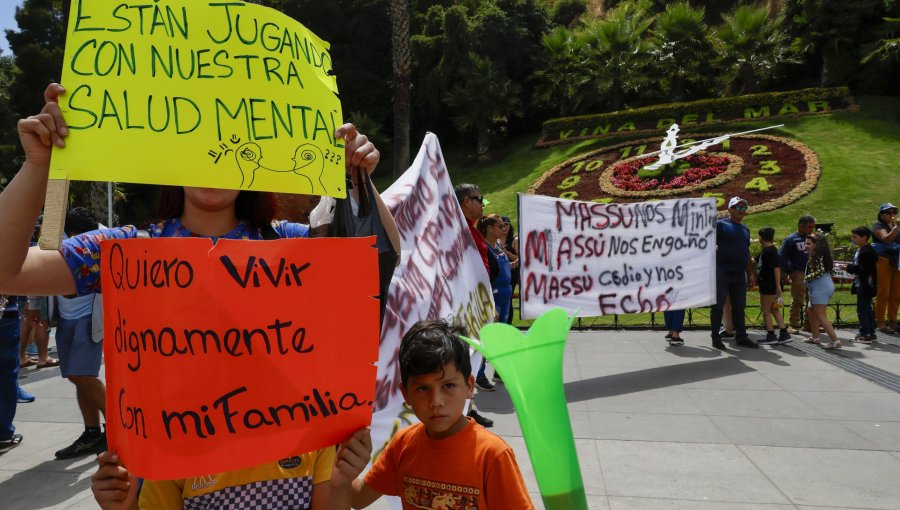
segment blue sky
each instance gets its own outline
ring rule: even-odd
[[[14,16],[15,12],[15,7],[22,4],[24,0],[0,0],[0,47],[6,55],[10,54],[9,46],[5,36],[5,29],[18,29]]]

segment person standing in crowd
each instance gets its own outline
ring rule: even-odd
[[[884,333],[893,334],[897,332],[897,313],[900,306],[900,269],[898,269],[898,257],[900,257],[900,226],[897,218],[898,208],[889,202],[880,206],[876,222],[871,229],[873,236],[873,246],[879,257],[877,263],[877,294],[875,302],[875,317],[878,330]]]
[[[471,235],[480,254],[490,281],[495,279],[499,271],[499,267],[495,258],[489,256],[487,245],[484,237],[475,224],[482,218],[486,202],[483,195],[478,186],[468,183],[462,183],[454,186],[454,191],[470,230]],[[473,399],[469,408],[468,416],[473,418],[479,425],[488,428],[493,426],[493,420],[482,416],[476,410]],[[482,358],[482,363],[478,371],[477,379],[481,379],[485,386],[477,386],[481,391],[494,391],[494,385],[486,380],[485,374],[486,362]]]
[[[720,338],[734,338],[734,327],[732,323],[732,315],[730,297],[726,296],[725,302],[723,306],[723,325],[720,329]]]
[[[15,432],[13,422],[16,412],[20,389],[18,383],[19,361],[18,353],[20,333],[18,300],[16,296],[0,295],[0,342],[0,455],[20,445],[23,440],[23,436]]]
[[[85,430],[72,444],[55,452],[56,459],[68,459],[91,454],[98,454],[107,450],[106,433],[101,427],[101,413],[105,419],[106,403],[106,386],[99,378],[103,346],[102,299],[100,294],[56,298],[59,316],[56,337],[62,377],[69,380],[76,387],[76,398],[82,417]],[[64,228],[66,235],[72,237],[97,229],[98,221],[85,207],[75,207],[68,212]]]
[[[349,508],[350,485],[371,457],[371,442],[367,428],[361,428],[344,441],[339,449],[330,446],[303,455],[301,462],[282,465],[276,461],[244,469],[209,474],[201,479],[147,480],[140,484],[113,453],[105,452],[98,457],[99,468],[92,480],[92,491],[101,508],[137,508],[174,509],[199,507],[222,508],[246,505],[260,494],[266,494],[266,508]],[[23,166],[0,195],[0,216],[6,220],[0,251],[0,292],[57,295],[89,294],[102,292],[102,278],[98,271],[90,271],[100,258],[102,240],[137,238],[141,232],[133,226],[100,229],[64,240],[59,251],[28,248],[31,227],[44,201],[50,168],[51,145],[63,148],[68,130],[57,100],[66,90],[58,84],[51,84],[44,93],[45,104],[40,114],[18,121],[18,132],[25,155]],[[151,237],[204,237],[208,239],[250,239],[307,237],[307,226],[275,220],[271,194],[262,192],[207,188],[163,186],[157,220],[145,232]],[[335,130],[334,137],[343,141],[345,170],[360,168],[371,173],[381,157],[375,146],[350,123]],[[383,203],[376,199],[376,204],[390,238],[396,239],[397,227]],[[2,420],[11,419],[4,406]],[[291,491],[280,490],[286,483],[293,487]]]
[[[806,293],[804,274],[809,256],[806,251],[806,238],[815,230],[816,222],[815,217],[808,215],[799,217],[797,231],[785,238],[779,251],[779,255],[781,266],[784,272],[782,276],[789,281],[791,290],[791,303],[789,319],[789,333],[795,334],[799,333],[803,325],[801,318],[805,303]]]
[[[20,369],[36,365],[38,369],[58,366],[58,360],[49,356],[50,319],[52,315],[50,299],[46,296],[29,296],[24,301],[20,300],[20,310],[22,318],[21,325],[19,354],[20,358]],[[37,246],[41,232],[41,221],[39,217],[34,229],[30,245]],[[38,357],[28,356],[28,345],[33,343]]]
[[[519,239],[517,235],[509,217],[505,216],[501,216],[501,220],[507,225],[505,239],[502,239],[503,249],[510,261],[511,273],[511,285],[509,301],[509,311],[506,322],[508,324],[512,324],[514,311],[513,302],[513,298],[516,288],[520,282],[519,250],[518,247]],[[493,378],[494,383],[503,383],[500,374],[495,371]]]
[[[759,257],[758,272],[759,276],[758,281],[760,296],[760,305],[764,320],[767,333],[765,339],[758,343],[766,345],[781,344],[791,341],[791,337],[785,325],[781,310],[782,298],[781,280],[778,251],[774,244],[775,230],[771,227],[766,227],[759,230],[758,237],[762,250]],[[776,322],[780,331],[777,336],[773,330]]]
[[[681,346],[684,342],[680,335],[683,330],[683,326],[685,315],[685,311],[681,309],[679,310],[664,311],[663,313],[667,335],[665,336],[670,346]]]
[[[52,313],[51,308],[51,299],[47,296],[28,296],[24,322],[29,324],[22,329],[28,329],[30,339],[36,346],[38,355],[34,364],[37,369],[59,366],[59,361],[49,355],[49,340],[51,327],[50,322]],[[26,346],[29,342],[29,338],[23,338],[20,343],[20,358],[26,358]]]
[[[485,238],[488,251],[488,256],[496,261],[498,267],[497,276],[491,280],[493,296],[497,308],[498,322],[508,323],[511,315],[511,306],[512,287],[511,283],[512,273],[511,265],[519,260],[510,258],[508,253],[503,247],[502,242],[509,228],[509,224],[502,221],[501,217],[495,214],[484,216],[478,221],[478,229]],[[483,363],[474,384],[480,389],[493,390],[493,386],[486,376],[484,363]],[[502,379],[495,369],[494,380],[502,383]]]
[[[827,315],[827,306],[835,290],[831,274],[833,270],[833,260],[829,244],[825,235],[814,233],[807,238],[806,242],[809,259],[805,273],[805,281],[809,296],[809,305],[807,310],[810,320],[811,336],[803,341],[807,343],[820,344],[819,336],[821,327],[827,333],[831,341],[824,347],[829,350],[841,349],[842,345]]]
[[[743,223],[749,207],[747,201],[739,197],[732,197],[728,204],[729,217],[718,220],[716,226],[716,301],[711,310],[711,328],[712,344],[715,349],[725,350],[726,346],[721,339],[720,332],[726,295],[731,298],[732,320],[735,330],[735,345],[758,349],[757,344],[751,341],[746,333],[745,320],[746,291],[755,287],[755,278],[752,270],[750,252],[750,231]]]
[[[519,248],[518,250],[519,239],[509,217],[505,216],[501,216],[502,221],[507,225],[506,236],[502,241],[504,250],[511,262],[511,282],[510,305],[510,312],[506,322],[512,325],[513,313],[514,308],[512,307],[513,295],[520,281]]]
[[[512,288],[511,284],[512,278],[512,270],[511,265],[519,260],[509,257],[501,242],[504,240],[510,224],[502,221],[501,217],[495,214],[491,214],[482,217],[477,224],[479,232],[484,236],[489,255],[496,260],[498,267],[497,276],[491,282],[493,293],[498,315],[498,321],[504,323],[508,322],[511,312],[510,308]]]
[[[874,248],[869,242],[871,235],[871,230],[864,226],[860,226],[851,231],[852,242],[858,247],[854,255],[853,263],[847,266],[847,272],[854,275],[853,285],[850,292],[857,294],[857,312],[859,324],[859,332],[854,340],[868,344],[877,339],[875,331],[876,325],[872,302],[877,293],[877,267],[878,256]]]

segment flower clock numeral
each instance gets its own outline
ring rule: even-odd
[[[779,166],[777,161],[771,160],[760,161],[760,167],[759,174],[766,175],[775,175],[781,173],[782,170]]]
[[[566,190],[571,188],[575,186],[580,182],[581,178],[579,175],[573,175],[565,178],[557,187],[559,189]]]
[[[642,155],[646,151],[647,145],[643,144],[644,145],[632,146],[628,146],[621,150],[621,159],[625,159],[632,155],[632,150],[634,150],[634,156]]]
[[[760,156],[769,156],[773,154],[766,145],[754,145],[750,147],[751,155],[755,157]]]
[[[751,180],[744,186],[746,190],[765,192],[771,191],[772,187],[768,182],[765,177],[756,177]]]
[[[573,175],[578,173],[582,171],[588,172],[592,172],[598,169],[603,166],[604,162],[602,159],[599,159],[587,162],[585,161],[580,161],[574,164],[571,172]]]
[[[718,192],[706,192],[703,194],[703,198],[716,198],[716,209],[721,208],[725,203],[724,193]]]

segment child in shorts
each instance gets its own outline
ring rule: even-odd
[[[758,239],[762,249],[759,258],[759,272],[758,283],[760,295],[760,305],[767,333],[765,339],[759,341],[759,345],[766,345],[783,344],[791,341],[791,337],[785,326],[781,310],[782,299],[781,278],[781,271],[779,263],[778,250],[774,244],[774,236],[775,232],[772,227],[764,227],[758,231]],[[774,325],[777,321],[780,331],[777,336],[774,331]]]

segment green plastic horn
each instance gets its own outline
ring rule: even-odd
[[[562,377],[562,367],[564,348],[572,321],[565,310],[557,308],[540,315],[525,334],[508,324],[496,323],[486,325],[480,331],[481,341],[463,337],[465,341],[481,352],[500,374],[513,402],[544,503],[547,510],[587,510],[587,503],[568,412]]]

